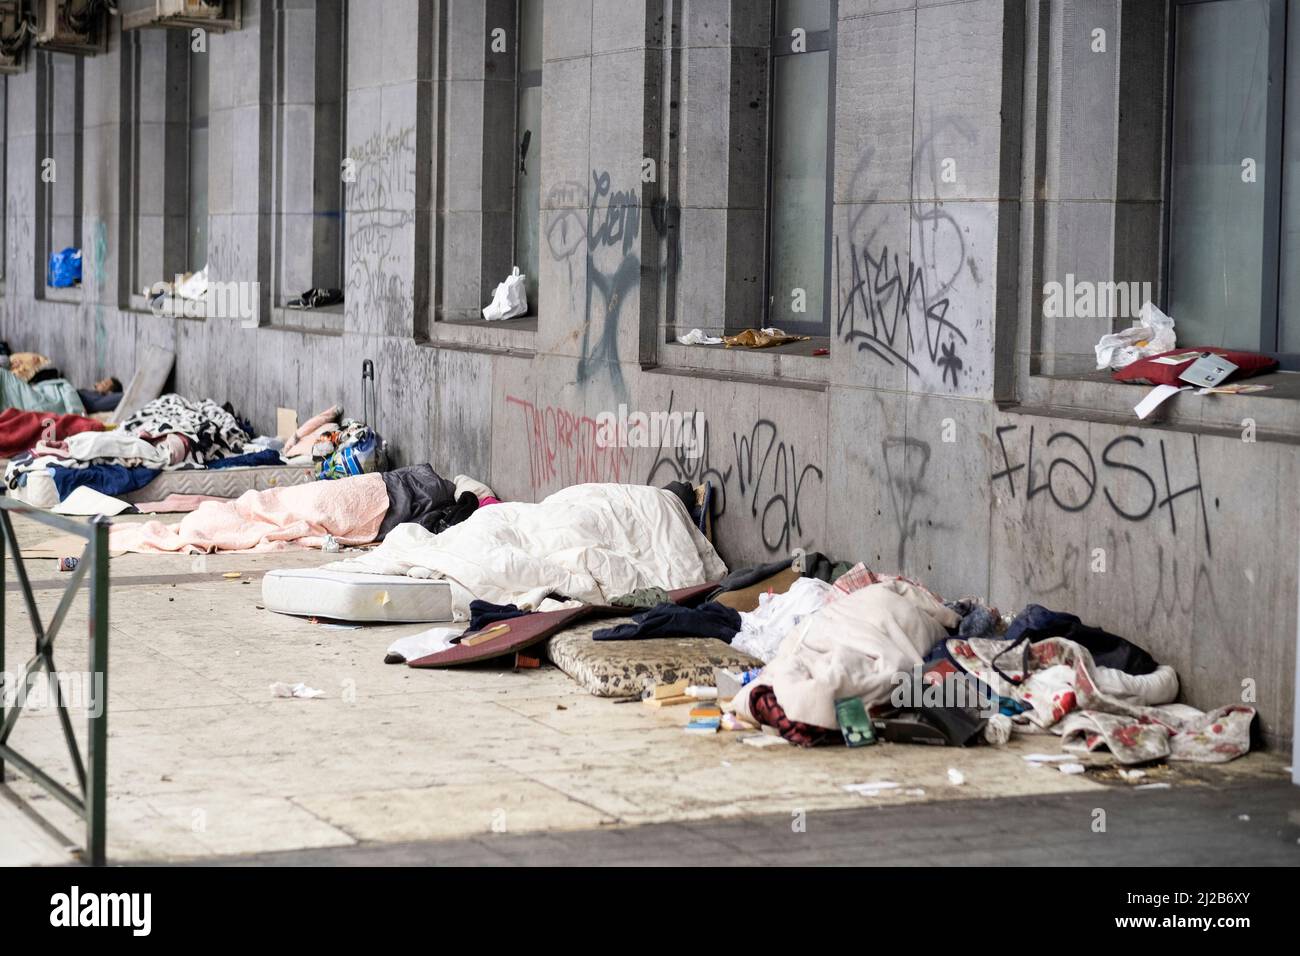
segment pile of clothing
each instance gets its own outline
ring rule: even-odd
[[[151,443],[166,446],[168,460],[163,467],[185,465],[204,466],[214,461],[243,455],[247,444],[253,439],[253,429],[237,417],[230,403],[220,406],[210,399],[194,401],[175,394],[166,394],[145,405],[122,423],[119,430]]]
[[[86,431],[103,431],[105,426],[98,420],[74,414],[56,414],[7,408],[0,411],[0,458],[11,458],[31,450],[42,438],[61,439]]]
[[[764,662],[729,701],[727,709],[750,724],[772,726],[781,737],[803,746],[843,742],[841,704],[858,701],[869,713],[877,735],[888,740],[960,746],[980,742],[1005,743],[1013,733],[1057,733],[1069,751],[1108,750],[1120,764],[1136,764],[1164,758],[1202,762],[1228,761],[1249,751],[1254,708],[1234,704],[1205,713],[1174,702],[1180,692],[1176,672],[1127,639],[1088,625],[1075,616],[1031,605],[1009,622],[996,609],[975,598],[946,602],[920,583],[902,576],[875,572],[860,563],[849,568],[814,553],[795,563],[777,562],[731,573],[705,602],[693,608],[658,603],[635,616],[632,622],[593,633],[597,641],[673,636],[717,637]]]
[[[1064,749],[1082,753],[1106,749],[1122,764],[1135,764],[1163,758],[1200,762],[1225,762],[1248,752],[1255,708],[1235,703],[1206,713],[1175,702],[1180,687],[1174,668],[1156,663],[1149,653],[1121,637],[1087,625],[1074,615],[1030,605],[998,637],[946,639],[942,647],[954,673],[963,674],[1004,703],[1005,709],[1018,710],[1016,726],[1026,732],[1047,732],[1062,736]]]
[[[31,449],[12,458],[5,472],[5,484],[31,505],[48,508],[67,498],[76,488],[87,487],[109,496],[120,496],[144,487],[164,470],[282,464],[278,451],[256,447],[248,425],[237,417],[231,405],[220,406],[210,400],[193,401],[171,393],[149,403],[111,431],[85,430],[40,438]]]
[[[387,465],[384,442],[370,426],[360,421],[344,417],[342,405],[334,405],[313,417],[299,428],[284,444],[284,456],[295,463],[308,456],[320,481],[384,471]]]

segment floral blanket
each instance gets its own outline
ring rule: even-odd
[[[1063,749],[1085,753],[1107,748],[1121,764],[1136,764],[1165,758],[1208,763],[1227,762],[1250,751],[1250,727],[1256,713],[1253,707],[1232,704],[1206,714],[1185,705],[1145,706],[1107,694],[1098,688],[1094,661],[1088,649],[1064,638],[1051,638],[1037,642],[1015,645],[996,639],[949,640],[945,646],[956,665],[988,686],[995,694],[1017,701],[1027,708],[1024,717],[1036,727],[1063,736]]]

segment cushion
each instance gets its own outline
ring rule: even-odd
[[[1179,386],[1188,385],[1178,378],[1203,352],[1220,356],[1237,365],[1238,369],[1229,375],[1225,381],[1236,380],[1272,371],[1278,366],[1277,359],[1258,353],[1210,347],[1190,347],[1171,350],[1136,361],[1114,372],[1112,377],[1118,381],[1149,385],[1166,385]]]

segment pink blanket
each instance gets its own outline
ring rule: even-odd
[[[321,547],[328,533],[342,545],[366,544],[374,540],[390,503],[382,475],[373,474],[258,491],[249,491],[231,502],[205,502],[175,525],[152,521],[137,525],[117,525],[110,534],[111,551],[207,553],[217,551],[278,551],[292,546]]]

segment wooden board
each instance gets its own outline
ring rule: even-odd
[[[124,390],[122,398],[109,421],[113,424],[120,424],[145,405],[162,395],[175,363],[175,351],[151,345],[146,350],[134,374]]]
[[[589,616],[623,616],[632,613],[632,609],[601,605],[583,605],[573,608],[548,612],[536,612],[504,621],[510,629],[495,636],[487,636],[491,628],[485,628],[482,633],[487,639],[472,644],[459,643],[448,649],[406,663],[412,668],[430,668],[452,666],[478,662],[518,652],[539,644],[560,631]],[[716,587],[716,582],[671,591],[668,596],[674,603],[693,604]]]

